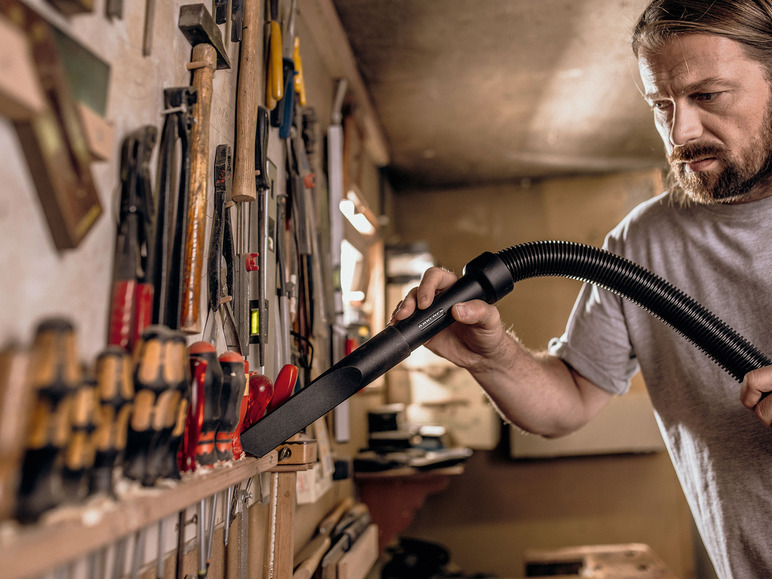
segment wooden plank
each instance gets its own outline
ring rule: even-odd
[[[4,16],[0,16],[0,35],[4,40],[5,48],[0,54],[0,114],[16,121],[28,120],[44,110],[46,105],[37,75],[27,39],[19,28],[15,26]]]
[[[270,535],[266,544],[266,559],[263,579],[282,579],[291,577],[293,570],[294,538],[294,530],[293,526],[295,507],[295,497],[297,476],[296,472],[279,472],[274,468],[271,475],[271,497],[269,518],[270,524]]]
[[[94,160],[104,161],[110,159],[113,153],[115,129],[112,122],[105,119],[88,106],[82,103],[76,103],[76,107],[84,129],[88,149]]]
[[[338,579],[362,579],[367,576],[369,571],[378,558],[378,527],[374,524],[370,524],[364,532],[345,555],[341,559],[337,565],[337,575]]]
[[[170,483],[168,487],[156,487],[140,489],[116,502],[102,503],[96,506],[65,507],[58,509],[41,523],[29,528],[20,528],[15,532],[10,528],[0,534],[0,568],[5,578],[22,577],[36,575],[107,545],[133,532],[178,512],[202,499],[258,474],[272,469],[277,464],[277,453],[273,451],[260,459],[247,458],[218,466],[206,472],[197,471],[176,484]]]

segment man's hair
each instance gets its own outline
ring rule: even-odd
[[[765,69],[767,79],[772,85],[772,0],[652,0],[642,14],[633,30],[632,39],[632,49],[637,58],[641,52],[656,53],[664,44],[677,37],[689,34],[704,34],[722,36],[741,43],[747,57],[760,63]],[[671,201],[682,206],[689,205],[691,201],[671,170],[666,178]]]
[[[653,0],[644,11],[634,28],[632,40],[632,48],[637,57],[641,51],[653,52],[661,48],[663,44],[678,36],[697,33],[722,36],[743,43],[747,56],[759,62],[766,68],[768,77],[772,80],[772,0]]]

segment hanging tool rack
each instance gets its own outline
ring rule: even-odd
[[[0,460],[15,467],[0,482],[0,566],[4,577],[166,576],[284,577],[293,568],[294,541],[311,539],[318,521],[353,490],[344,484],[308,505],[312,513],[293,524],[298,501],[274,495],[331,457],[317,455],[313,438],[257,458],[228,456],[230,438],[222,436],[206,411],[208,375],[188,365],[197,342],[209,342],[237,368],[239,356],[245,362],[244,393],[254,386],[255,400],[243,395],[238,420],[258,420],[270,405],[256,394],[271,381],[274,406],[334,360],[323,330],[323,253],[318,239],[329,232],[327,203],[313,197],[328,194],[322,154],[307,155],[302,126],[310,118],[322,120],[316,132],[324,134],[337,81],[346,78],[367,134],[364,142],[374,167],[389,162],[385,141],[331,0],[259,0],[144,2],[73,0],[0,0],[0,29],[11,47],[13,66],[0,69],[0,134],[13,153],[0,161],[9,177],[0,194],[16,198],[0,218],[3,241],[23,260],[28,257],[40,268],[35,274],[6,276],[2,293],[20,307],[4,319],[0,339],[18,344],[0,357],[0,410],[17,414],[1,422]],[[41,319],[57,326],[69,345],[53,348],[72,371],[74,380],[47,384],[31,370],[40,366],[29,335]],[[131,359],[128,382],[114,379],[126,392],[101,394],[97,366],[118,350]],[[139,359],[153,359],[149,341],[178,354],[175,377],[143,376]],[[36,484],[23,510],[7,499],[24,474]],[[211,561],[214,534],[230,544],[221,561]],[[243,539],[247,555],[234,554],[233,543]],[[43,135],[55,136],[56,149],[47,151]],[[42,415],[47,427],[28,435]],[[265,93],[271,80],[283,94]],[[206,364],[228,367],[222,356]],[[325,430],[323,422],[311,428],[310,436]],[[287,368],[300,362],[300,377]],[[298,294],[303,321],[297,322]],[[156,370],[170,361],[154,360]],[[112,411],[113,424],[101,416]]]

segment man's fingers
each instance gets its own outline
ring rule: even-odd
[[[500,324],[500,316],[497,308],[481,300],[473,300],[471,301],[454,305],[452,311],[454,318],[459,322],[467,325],[494,326]]]
[[[393,324],[395,322],[406,318],[414,312],[416,300],[415,295],[418,289],[414,287],[408,293],[403,300],[399,302],[392,313],[389,324]]]
[[[772,396],[767,396],[772,390],[772,366],[767,366],[750,372],[745,376],[741,386],[740,398],[743,405],[752,410],[763,423],[768,426],[772,425]]]
[[[742,404],[749,408],[754,408],[764,395],[772,390],[772,366],[766,366],[747,373],[744,378],[741,387],[740,397]]]
[[[457,277],[452,273],[442,268],[432,267],[425,272],[417,289],[416,299],[419,309],[424,309],[431,305],[436,294],[450,286],[457,281]]]

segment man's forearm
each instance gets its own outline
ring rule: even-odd
[[[588,422],[605,404],[612,396],[569,368],[562,360],[545,352],[533,352],[522,345],[516,337],[511,336],[501,342],[501,351],[495,358],[487,359],[469,371],[487,393],[498,410],[508,421],[529,432],[547,437],[556,437],[570,434]]]

